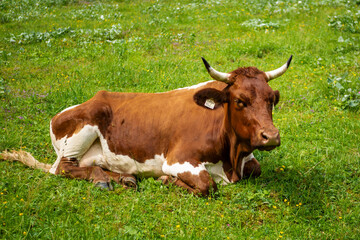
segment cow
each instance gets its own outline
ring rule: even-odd
[[[217,190],[217,184],[230,184],[249,177],[258,177],[261,173],[260,165],[253,155],[254,149],[271,151],[280,145],[280,135],[272,120],[272,112],[280,97],[279,90],[273,91],[267,82],[284,74],[288,68],[292,59],[292,54],[287,62],[279,68],[268,72],[261,71],[254,67],[239,68],[229,73],[220,72],[211,67],[206,60],[202,59],[208,73],[214,80],[205,82],[192,86],[161,93],[126,93],[99,91],[89,100],[81,104],[67,108],[53,117],[50,123],[50,132],[51,140],[57,155],[57,159],[54,164],[42,164],[33,158],[31,165],[57,175],[61,175],[71,178],[89,180],[102,189],[113,190],[111,180],[128,188],[137,188],[136,176],[159,178],[164,184],[171,183],[186,189],[195,195],[206,196]]]

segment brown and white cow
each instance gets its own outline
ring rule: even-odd
[[[197,195],[207,196],[210,191],[217,191],[216,183],[223,184],[233,183],[251,176],[258,177],[261,172],[260,165],[252,153],[255,149],[264,150],[271,150],[280,145],[280,136],[272,121],[272,110],[279,100],[279,91],[273,91],[267,82],[286,72],[293,56],[283,66],[270,72],[263,72],[254,67],[239,68],[229,73],[223,73],[215,70],[203,59],[206,69],[215,81],[210,81],[193,86],[162,93],[121,93],[101,91],[84,103],[66,109],[58,114],[51,120],[50,129],[51,140],[58,156],[56,161],[49,170],[52,174],[59,174],[74,178],[90,180],[100,187],[112,190],[111,180],[123,185],[136,187],[135,176],[158,177],[164,182],[169,182],[182,187]]]

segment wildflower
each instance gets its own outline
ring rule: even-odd
[[[340,221],[342,218],[343,217],[339,217]]]
[[[284,169],[282,168],[280,168],[280,171],[284,171]]]
[[[19,216],[23,216],[23,213],[19,213]]]
[[[23,234],[26,235],[28,233],[24,231]]]
[[[276,209],[277,208],[274,204],[273,208]]]
[[[285,199],[284,198],[284,202],[287,202],[289,200]]]
[[[81,198],[84,200],[87,198],[85,197]]]
[[[180,225],[176,225],[176,228],[180,228]]]
[[[165,235],[160,235],[161,237],[165,237]]]

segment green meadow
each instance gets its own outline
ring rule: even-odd
[[[49,137],[49,121],[58,112],[68,107],[88,100],[99,90],[130,92],[162,92],[211,80],[200,58],[205,57],[214,68],[223,72],[229,72],[241,66],[254,66],[264,71],[274,70],[284,64],[290,55],[294,56],[291,66],[285,74],[269,83],[272,88],[281,92],[280,102],[273,112],[274,125],[280,129],[281,146],[270,152],[254,151],[255,156],[262,165],[262,175],[256,179],[243,180],[236,184],[220,186],[218,192],[207,198],[196,197],[175,186],[165,186],[151,178],[138,180],[138,191],[127,190],[117,185],[112,192],[100,190],[88,182],[69,179],[29,168],[17,162],[0,161],[0,239],[360,239],[360,1],[356,0],[292,0],[286,1],[244,0],[150,1],[110,0],[97,1],[57,0],[1,0],[0,5],[0,151],[21,149],[30,153],[41,162],[52,163],[57,159]]]

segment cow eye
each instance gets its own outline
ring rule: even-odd
[[[237,103],[238,107],[242,107],[240,108],[245,107],[248,105],[246,103],[239,99],[235,99],[233,100]]]

